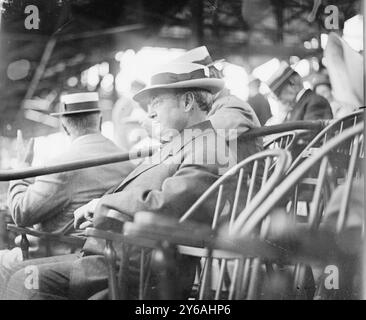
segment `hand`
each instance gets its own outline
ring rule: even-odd
[[[31,166],[34,156],[34,138],[31,138],[26,146],[25,145],[23,137],[22,132],[23,131],[19,130],[17,132],[17,142],[16,146],[17,152],[17,168],[22,168]]]
[[[74,226],[75,230],[80,229],[85,229],[85,228],[93,226],[93,218],[96,207],[100,199],[99,198],[97,199],[91,200],[90,202],[79,208],[75,210],[74,215]]]

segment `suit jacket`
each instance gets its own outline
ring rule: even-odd
[[[73,212],[78,208],[93,199],[101,197],[107,190],[118,184],[120,180],[128,175],[134,168],[132,163],[123,163],[109,164],[95,167],[41,176],[31,179],[18,180],[10,182],[8,193],[8,203],[12,217],[17,225],[26,226],[33,226],[37,229],[49,232],[55,231],[63,227],[68,222],[73,219]],[[79,137],[72,142],[68,149],[55,159],[48,161],[50,165],[71,161],[91,158],[116,153],[122,151],[114,143],[100,134],[90,134]],[[52,243],[52,255],[69,253],[71,249],[68,245]],[[41,255],[42,244],[34,254]]]
[[[308,89],[304,93],[298,102],[294,106],[288,116],[286,121],[311,120],[332,119],[333,117],[332,111],[331,107],[329,103],[325,98],[314,93],[312,90]]]
[[[267,99],[261,94],[259,93],[254,96],[249,98],[248,101],[249,104],[253,109],[256,114],[261,125],[262,126],[264,126],[268,119],[272,117],[270,106]]]
[[[253,128],[260,127],[260,123],[254,111],[250,105],[237,97],[228,93],[228,91],[224,89],[215,100],[208,117],[216,131],[220,132],[221,130],[225,130],[225,136],[229,146],[233,154],[236,155],[237,162],[239,162],[251,155],[263,150],[263,142],[262,138],[259,138],[248,140],[241,139],[240,136],[247,131]]]
[[[99,202],[95,211],[93,222],[95,227],[106,230],[121,231],[122,223],[127,220],[132,220],[137,211],[149,211],[177,218],[181,217],[194,202],[229,168],[235,163],[235,159],[231,156],[224,139],[216,134],[208,120],[190,128],[182,134],[177,136],[170,142],[162,146],[161,150],[141,164],[116,188],[115,193],[103,196]],[[90,255],[80,259],[74,267],[76,275],[70,286],[76,291],[89,286],[94,279],[86,270],[91,270],[90,262],[94,260],[97,266],[98,255],[89,256],[92,254],[100,254],[105,243],[93,238],[88,238],[83,250]],[[177,280],[177,287],[179,282],[185,289],[189,290],[194,279],[195,270],[194,266],[195,260],[189,257],[177,257],[178,261],[177,266],[180,276]],[[192,220],[205,223],[211,223],[213,216],[217,196],[213,195],[210,199],[203,204],[192,216]],[[139,253],[138,248],[130,248],[129,288],[136,288]],[[155,285],[158,281],[155,273],[151,280]],[[118,252],[120,244],[115,246]],[[111,208],[118,211],[110,211]],[[145,251],[146,255],[151,253]]]
[[[97,206],[93,222],[95,227],[105,229],[115,228],[116,219],[121,221],[132,220],[135,213],[139,211],[150,211],[179,218],[199,197],[210,186],[215,182],[217,178],[236,163],[235,158],[228,149],[223,138],[217,135],[209,120],[205,121],[190,128],[180,135],[176,136],[172,141],[162,146],[161,150],[148,158],[126,177],[116,189],[114,193],[103,196]],[[208,222],[212,216],[212,204],[209,200],[193,218],[199,222]],[[112,208],[120,213],[115,216],[110,217],[108,212]]]

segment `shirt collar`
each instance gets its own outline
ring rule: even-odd
[[[304,94],[306,90],[304,87],[297,95],[296,98],[296,102],[300,102],[299,101],[302,97]]]

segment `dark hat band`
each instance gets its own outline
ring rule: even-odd
[[[162,73],[152,76],[151,81],[151,85],[165,85],[179,82],[197,79],[209,78],[205,75],[204,69],[198,69],[188,73],[183,73],[179,74],[173,73],[166,72],[168,73]]]
[[[277,91],[282,88],[283,85],[289,77],[293,74],[297,73],[293,68],[289,67],[287,67],[281,75],[277,78],[269,85],[272,91],[276,92]]]
[[[75,112],[79,111],[81,112],[85,110],[90,110],[91,113],[94,108],[96,112],[101,110],[98,107],[98,102],[96,101],[93,102],[88,102],[69,104],[62,104],[62,111],[60,112]]]
[[[193,63],[200,64],[206,66],[211,65],[213,62],[212,58],[209,56],[205,57],[204,59],[196,61],[193,61]]]

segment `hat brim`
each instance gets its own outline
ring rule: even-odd
[[[214,94],[220,92],[224,87],[224,81],[221,79],[208,78],[206,79],[196,79],[183,81],[169,84],[161,85],[155,85],[149,86],[143,89],[134,95],[133,99],[138,102],[146,100],[153,92],[159,89],[175,89],[190,88],[194,88],[206,90]]]
[[[87,113],[100,112],[103,110],[99,108],[97,109],[93,108],[95,109],[88,109],[82,110],[70,111],[64,112],[52,113],[49,115],[54,116],[60,116],[67,115],[78,114]]]
[[[285,73],[280,75],[274,79],[273,79],[268,83],[267,81],[267,84],[270,89],[275,95],[279,95],[281,92],[285,84],[286,85],[287,84],[289,79],[295,74],[299,74],[292,68],[290,68],[292,69]]]
[[[208,67],[213,66],[218,63],[222,63],[226,61],[226,59],[220,59],[216,60],[204,66]]]

